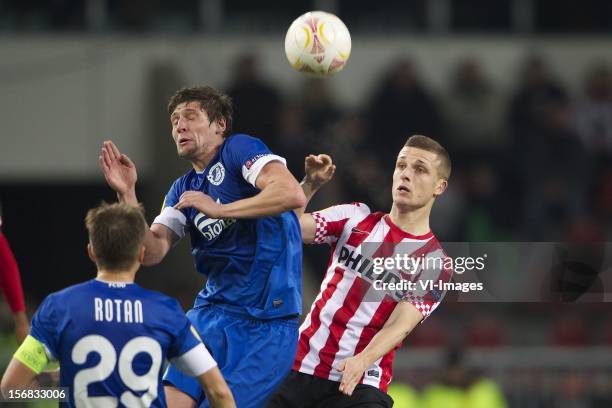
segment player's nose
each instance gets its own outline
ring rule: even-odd
[[[187,130],[186,123],[186,121],[181,118],[180,118],[177,123],[176,128],[177,132],[179,133],[183,132]]]

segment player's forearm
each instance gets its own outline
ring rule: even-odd
[[[160,263],[168,252],[171,246],[164,238],[160,236],[154,231],[148,229],[145,234],[144,247],[145,245],[145,254],[142,265],[147,266],[151,266]]]
[[[138,206],[140,205],[136,195],[135,189],[131,189],[131,190],[124,193],[117,192],[117,197],[119,202],[125,203],[134,206]]]
[[[321,186],[320,184],[316,184],[304,178],[301,182],[300,185],[305,196],[306,200],[303,206],[295,209],[294,211],[299,219],[303,215],[308,204],[312,198],[320,188]]]
[[[271,183],[258,194],[249,198],[236,201],[232,203],[221,205],[220,218],[253,218],[267,216],[277,215],[283,212],[293,210],[304,206],[306,201],[303,191],[297,183],[291,182],[278,181]]]
[[[397,325],[386,327],[376,334],[369,344],[362,352],[358,354],[359,358],[363,359],[365,368],[369,366],[392,350],[405,339],[405,338],[410,332],[412,328],[408,328]]]
[[[365,361],[365,366],[367,367],[392,350],[405,339],[405,338],[416,326],[421,321],[422,317],[418,311],[411,305],[406,303],[399,303],[381,330],[374,336],[370,342],[358,356]]]

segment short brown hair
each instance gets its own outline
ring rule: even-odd
[[[209,86],[199,86],[179,89],[170,99],[168,105],[168,113],[171,115],[179,104],[183,103],[196,101],[200,103],[200,108],[206,112],[211,123],[215,122],[221,118],[225,118],[226,128],[223,136],[227,136],[231,132],[233,109],[231,98],[227,95]]]
[[[89,210],[85,219],[85,223],[96,260],[98,268],[111,271],[122,271],[131,267],[137,259],[139,251],[144,241],[146,224],[142,208],[122,203],[108,204],[103,202],[100,206]]]
[[[438,172],[441,177],[447,180],[449,179],[451,172],[451,161],[450,156],[445,148],[440,143],[429,137],[422,135],[414,135],[409,137],[405,144],[405,147],[411,147],[420,149],[434,153],[440,158],[440,165],[438,168]]]

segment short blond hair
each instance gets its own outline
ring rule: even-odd
[[[437,169],[441,178],[448,180],[451,173],[451,160],[448,152],[440,143],[429,137],[422,135],[414,135],[409,137],[405,144],[405,147],[411,147],[416,148],[434,153],[440,158],[440,164]]]

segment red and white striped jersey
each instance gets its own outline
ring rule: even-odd
[[[391,255],[388,248],[406,248],[405,242],[411,249],[411,257],[446,256],[432,232],[419,236],[409,234],[392,223],[388,214],[371,212],[365,204],[353,203],[331,207],[311,214],[316,223],[315,243],[328,243],[331,247],[331,254],[325,277],[309,313],[300,328],[298,347],[293,370],[335,381],[341,381],[341,373],[336,370],[339,362],[360,353],[382,328],[397,304],[397,299],[372,295],[373,285],[367,276],[373,260],[366,255],[374,247],[387,248],[385,256]],[[386,392],[392,377],[392,362],[398,346],[375,362],[366,371],[360,383],[372,385]],[[437,307],[445,293],[438,291],[434,293],[420,293],[406,292],[401,299],[411,303],[423,314],[424,320]],[[435,280],[449,281],[453,271],[439,268],[436,272]]]

